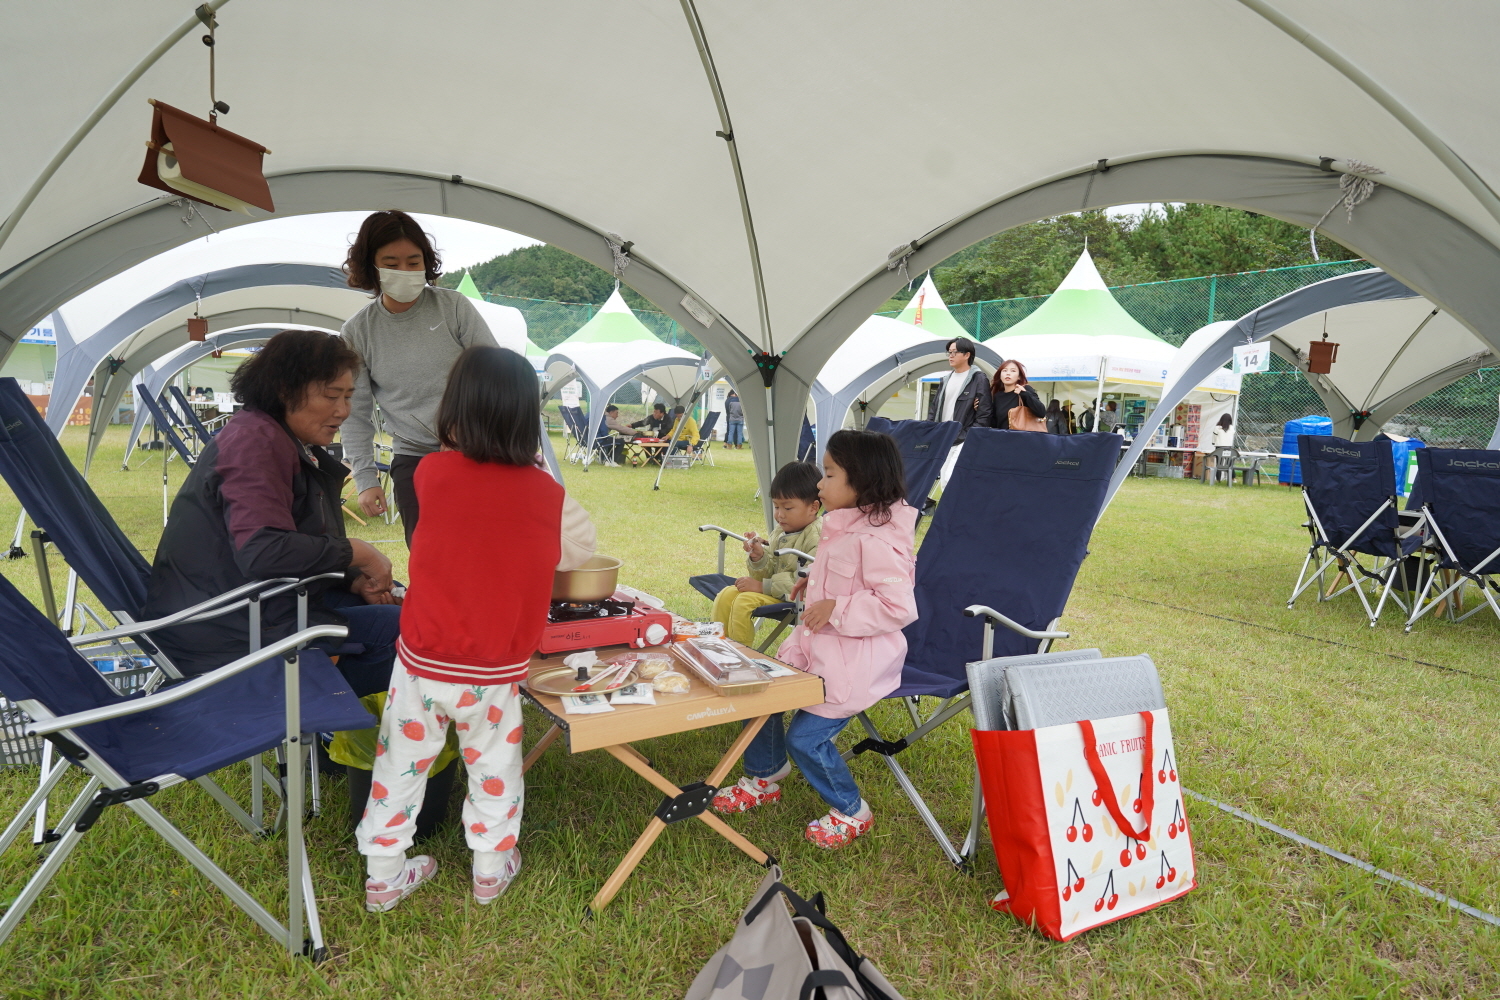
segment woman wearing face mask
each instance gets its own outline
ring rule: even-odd
[[[362,224],[344,265],[350,287],[375,292],[375,300],[343,324],[343,336],[363,360],[357,376],[351,414],[343,427],[342,439],[359,495],[359,505],[368,516],[384,514],[388,500],[379,484],[374,452],[373,403],[379,404],[385,427],[394,441],[390,475],[409,547],[419,514],[412,476],[421,457],[440,449],[435,432],[436,412],[450,370],[461,352],[470,346],[495,346],[494,337],[467,295],[431,284],[440,273],[440,259],[427,235],[408,214],[394,210],[371,214]]]

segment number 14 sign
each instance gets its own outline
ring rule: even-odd
[[[1235,346],[1234,351],[1233,371],[1237,374],[1268,371],[1270,366],[1270,351],[1269,344],[1262,343]]]

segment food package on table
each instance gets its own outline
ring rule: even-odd
[[[724,624],[717,622],[696,622],[684,620],[676,620],[673,625],[673,635],[678,638],[720,638],[724,636]]]
[[[653,690],[659,693],[676,694],[687,694],[691,688],[691,681],[687,675],[674,671],[667,671],[657,675],[653,681]]]
[[[663,655],[652,656],[648,654],[639,664],[638,671],[641,678],[645,680],[653,680],[661,674],[672,669],[673,663],[670,657]]]
[[[642,681],[633,684],[627,685],[616,690],[610,696],[611,705],[656,705],[653,683]]]
[[[765,690],[772,682],[766,671],[747,658],[729,641],[716,638],[687,639],[673,647],[673,653],[722,695],[749,695]]]
[[[561,700],[566,714],[595,714],[614,711],[605,694],[591,693],[588,694],[563,696]]]

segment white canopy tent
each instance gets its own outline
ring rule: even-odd
[[[871,316],[833,353],[811,389],[819,461],[829,436],[842,427],[850,408],[860,402],[867,403],[866,416],[876,415],[894,387],[948,367],[946,349],[949,337],[935,338],[928,329],[887,317]],[[976,365],[991,375],[1001,360],[988,346],[976,344]]]
[[[585,325],[555,348],[546,360],[547,396],[552,397],[576,378],[588,391],[587,441],[594,440],[603,421],[605,406],[621,387],[636,378],[671,400],[679,400],[690,394],[700,381],[706,388],[710,374],[702,359],[684,349],[664,343],[637,319],[617,289]],[[585,467],[591,461],[592,449],[585,451]]]
[[[1101,407],[1105,396],[1146,400],[1158,397],[1177,349],[1134,320],[1115,300],[1085,249],[1062,282],[1041,306],[1023,320],[986,342],[1009,359],[1016,359],[1026,368],[1028,380],[1037,388],[1044,401],[1055,399],[1091,410]],[[1215,370],[1187,396],[1200,407],[1203,419],[1210,422],[1231,409],[1239,389],[1239,377],[1229,370]],[[1190,445],[1201,451],[1211,450],[1206,432]]]
[[[1334,420],[1333,435],[1365,441],[1379,433],[1383,424],[1411,403],[1495,362],[1495,353],[1462,324],[1430,300],[1379,269],[1372,269],[1339,276],[1297,289],[1235,320],[1212,323],[1189,336],[1171,365],[1160,402],[1115,473],[1110,490],[1117,488],[1145,446],[1145,439],[1197,381],[1232,357],[1235,346],[1268,341],[1272,351],[1301,369]],[[1340,344],[1338,358],[1327,375],[1306,374],[1306,345],[1321,338],[1325,328],[1329,339]]]
[[[908,6],[873,0],[852,20],[843,8],[771,3],[508,5],[456,0],[435,16],[402,20],[403,57],[425,68],[424,86],[385,97],[388,117],[422,123],[407,142],[359,122],[331,128],[328,109],[347,105],[348,84],[388,42],[388,23],[345,0],[310,6],[293,0],[210,1],[218,16],[218,91],[235,109],[223,124],[270,147],[270,187],[280,215],[390,207],[486,222],[554,244],[617,272],[724,360],[740,386],[763,480],[795,446],[799,421],[774,421],[776,412],[800,413],[813,379],[837,345],[913,274],[994,233],[1039,217],[1119,204],[1190,200],[1236,206],[1323,230],[1465,321],[1490,345],[1500,344],[1500,132],[1490,126],[1500,69],[1490,50],[1500,10],[1368,0],[1357,9],[1313,0],[1143,0],[1139,4],[987,5],[941,0],[924,5],[922,33],[890,33]],[[1,45],[0,73],[11,91],[29,96],[6,106],[7,166],[0,182],[0,345],[11,342],[78,292],[165,248],[252,219],[189,205],[136,184],[151,97],[191,109],[208,107],[200,22],[179,5],[91,3],[68,19],[46,5],[13,5]],[[523,90],[532,95],[473,130],[463,103],[434,107],[428,94]],[[890,122],[923,119],[927,141],[896,170],[890,165]],[[1352,214],[1334,210],[1345,170],[1379,182]],[[1029,94],[1022,145],[993,112],[1022,90]],[[617,90],[620,51],[633,53],[629,101],[599,101]],[[1117,42],[1151,25],[1152,59]],[[529,39],[502,61],[491,58],[494,37]],[[922,66],[892,86],[893,67]],[[765,392],[757,376],[771,365],[777,373]],[[996,59],[1005,38],[1028,42]],[[35,88],[36,79],[68,80],[68,86]],[[535,79],[566,81],[536,91]]]

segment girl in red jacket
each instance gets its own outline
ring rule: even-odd
[[[453,366],[437,415],[437,436],[444,450],[423,457],[413,477],[422,515],[413,537],[396,663],[377,745],[369,803],[356,832],[359,851],[367,857],[366,908],[372,912],[390,910],[436,872],[436,860],[424,855],[408,859],[428,770],[444,746],[449,725],[455,727],[470,781],[462,819],[473,854],[473,895],[479,904],[489,904],[506,889],[522,865],[517,845],[523,801],[520,685],[545,624],[555,569],[576,569],[594,553],[595,533],[589,518],[537,462],[540,445],[539,388],[533,366],[518,353],[497,347],[469,347]],[[476,510],[505,511],[505,530],[476,531]]]

